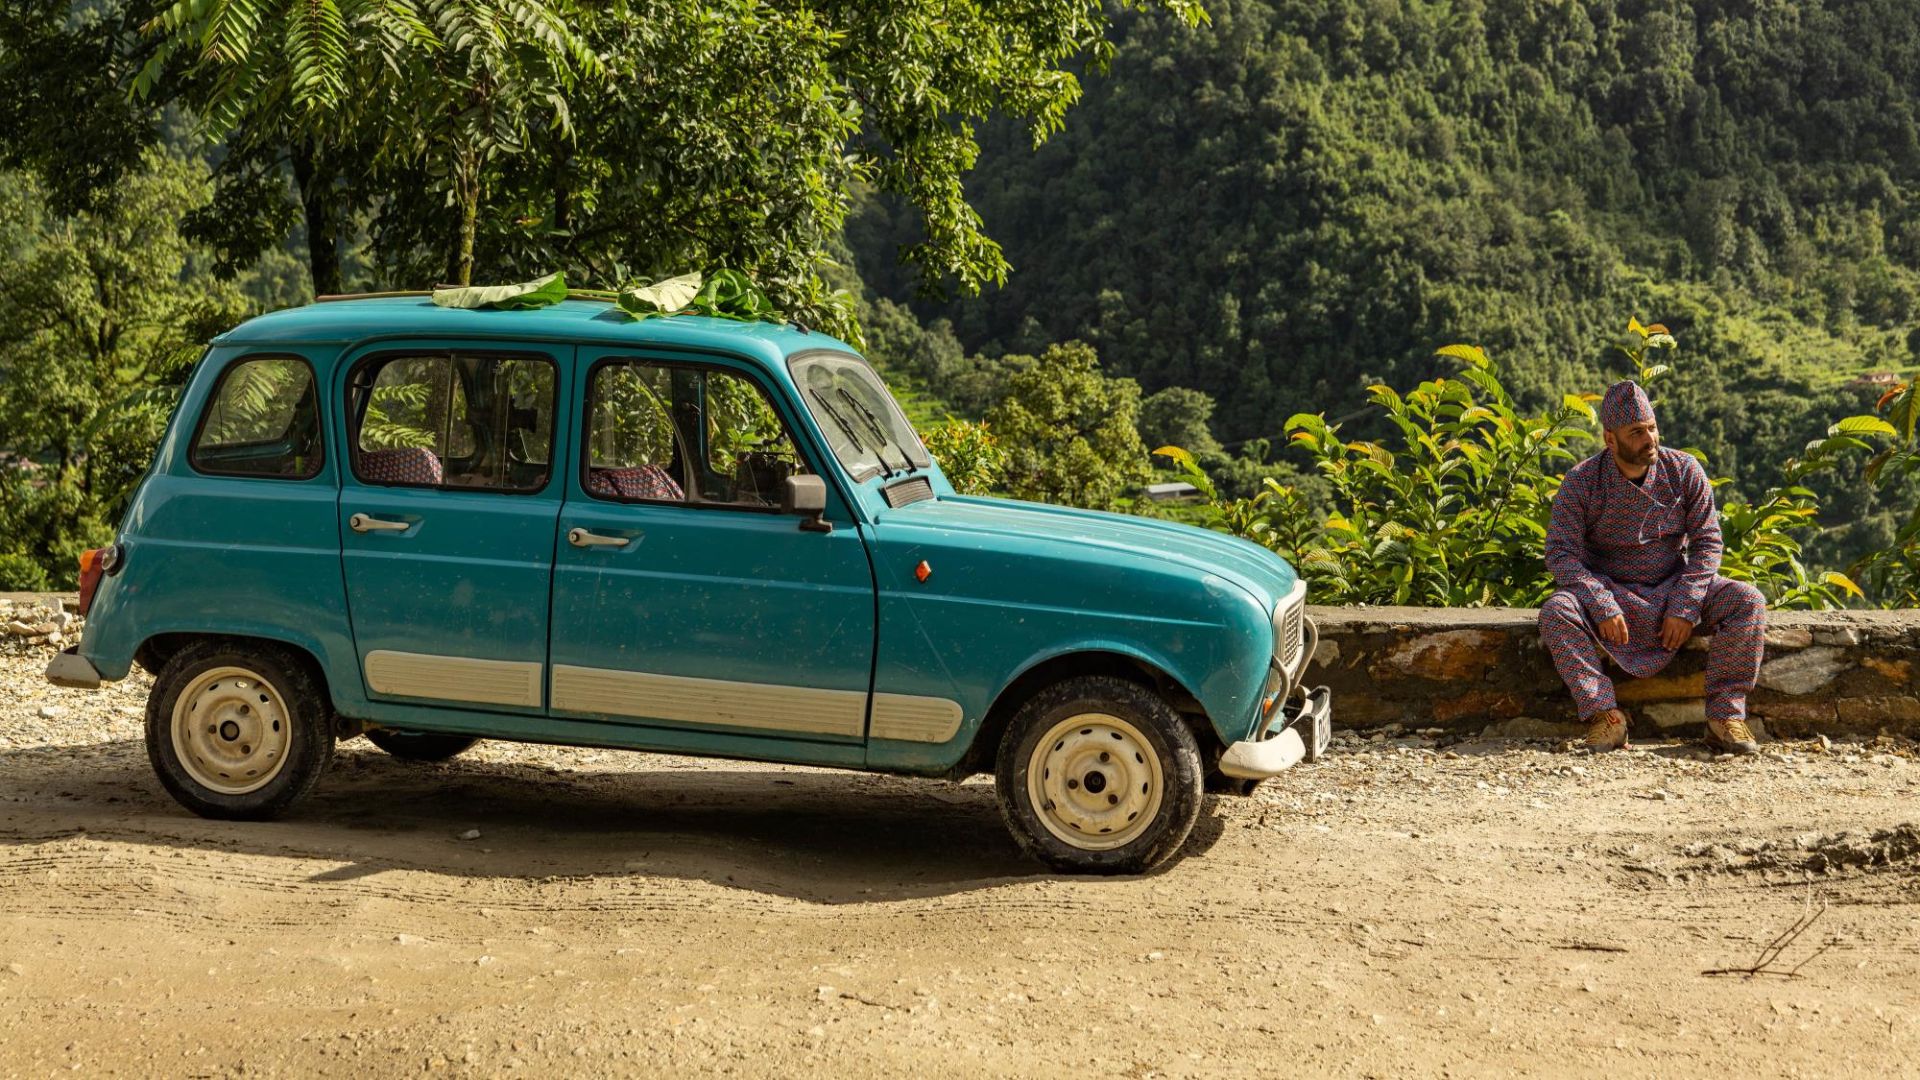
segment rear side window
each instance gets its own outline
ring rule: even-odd
[[[285,356],[243,359],[226,369],[206,408],[189,451],[189,464],[198,471],[212,474],[306,480],[318,475],[323,463],[324,449],[314,377],[306,361]]]
[[[471,488],[515,492],[533,492],[546,486],[551,472],[555,385],[555,365],[544,357],[436,354],[380,357],[356,369],[349,389],[353,472],[363,482],[382,485]]]

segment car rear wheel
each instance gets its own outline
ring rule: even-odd
[[[208,639],[189,644],[170,657],[157,675],[147,708],[146,741],[149,757],[163,786],[178,802],[202,816],[220,819],[267,819],[280,815],[314,789],[332,757],[334,743],[332,710],[323,689],[304,664],[285,648]]]
[[[441,762],[457,756],[473,746],[479,741],[477,737],[440,733],[407,731],[387,729],[369,729],[365,735],[372,744],[396,758],[418,762]]]
[[[1055,869],[1068,872],[1120,874],[1144,872],[1174,856],[1197,822],[1203,800],[1201,756],[1192,730],[1161,697],[1148,688],[1113,676],[1082,676],[1053,685],[1023,706],[1002,738],[996,772],[997,799],[1012,835],[1026,852]]]

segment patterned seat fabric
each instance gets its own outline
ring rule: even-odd
[[[362,453],[360,461],[360,473],[366,480],[381,483],[437,486],[443,483],[444,475],[442,464],[433,451],[422,448],[393,448]]]
[[[649,464],[644,466],[625,468],[596,468],[589,471],[586,487],[592,494],[624,498],[684,501],[684,492],[680,485],[659,465]]]

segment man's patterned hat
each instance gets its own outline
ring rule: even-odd
[[[1643,389],[1633,380],[1623,380],[1609,387],[1599,407],[1599,418],[1602,428],[1610,430],[1630,424],[1654,421],[1653,408]]]

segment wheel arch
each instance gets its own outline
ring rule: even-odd
[[[148,635],[135,650],[134,659],[148,672],[158,674],[167,661],[189,644],[200,641],[216,641],[239,648],[269,646],[281,649],[302,665],[326,695],[336,714],[340,708],[340,702],[319,656],[310,644],[289,638],[253,635],[191,631],[171,631]]]
[[[1205,758],[1215,757],[1223,748],[1220,737],[1200,700],[1177,677],[1148,659],[1116,650],[1100,648],[1084,648],[1055,654],[1030,664],[1003,687],[989,707],[965,755],[950,773],[955,778],[992,771],[1000,743],[1015,714],[1029,701],[1047,687],[1068,679],[1092,675],[1105,675],[1140,684],[1159,693],[1192,729]]]

